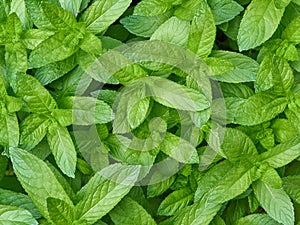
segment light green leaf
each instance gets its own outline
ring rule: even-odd
[[[272,123],[271,128],[273,129],[274,137],[275,135],[275,140],[280,143],[285,142],[295,137],[299,134],[299,132],[295,124],[290,120],[280,118],[278,119],[277,119]]]
[[[300,202],[300,182],[300,176],[298,175],[292,175],[290,176],[284,177],[282,178],[283,186],[284,191],[296,202],[299,204]]]
[[[261,205],[268,214],[272,218],[280,223],[287,225],[294,225],[294,211],[292,203],[288,196],[281,187],[281,189],[275,189],[264,183],[260,181],[256,181],[252,186],[254,190],[255,195],[260,203]]]
[[[23,30],[22,29],[22,25],[20,20],[16,13],[11,13],[8,17],[6,23],[6,28],[8,37],[13,38],[19,39],[18,38],[20,34],[21,34]]]
[[[0,204],[3,205],[7,205],[14,206],[28,210],[35,218],[40,218],[41,216],[41,215],[36,207],[33,203],[29,196],[28,196],[24,194],[11,191],[10,190],[0,189]]]
[[[31,53],[29,57],[29,68],[38,68],[54,62],[60,61],[65,59],[69,57],[78,50],[79,39],[77,35],[67,30],[61,30],[56,33],[52,36],[47,39],[37,46]]]
[[[51,95],[46,88],[41,85],[38,80],[31,76],[26,74],[18,74],[17,78],[16,87],[16,95],[24,100],[26,112],[27,111],[39,113],[48,113],[50,112],[57,107],[57,105],[55,101]]]
[[[293,138],[288,141],[281,144],[277,145],[273,148],[261,154],[259,158],[262,163],[267,163],[271,166],[275,168],[278,168],[286,165],[295,159],[300,156],[300,148],[299,150],[300,142],[300,136],[296,136],[298,137]]]
[[[254,91],[248,85],[244,84],[238,84],[226,83],[222,83],[220,84],[222,91],[222,93],[224,97],[237,97],[246,99],[253,95],[254,95]]]
[[[233,52],[225,51],[217,50],[219,51],[213,51],[211,55],[213,57],[219,58],[222,59],[227,60],[234,65],[234,69],[226,73],[220,75],[214,76],[214,78],[220,81],[232,83],[237,83],[255,81],[257,72],[259,67],[259,64],[254,60],[249,57],[245,56],[245,55]]]
[[[91,97],[77,96],[70,97],[72,96],[68,97],[65,97],[61,99],[60,98],[59,104],[60,108],[67,109],[71,109],[73,114],[73,124],[78,125],[82,125],[101,124],[109,122],[113,119],[113,115],[112,110],[109,105],[102,101]]]
[[[83,38],[80,43],[80,48],[90,54],[99,55],[102,53],[102,44],[101,39],[98,38],[98,37],[93,34],[89,32],[87,32]]]
[[[166,79],[158,77],[146,77],[139,80],[145,82],[147,90],[150,92],[150,96],[160,103],[166,106],[177,109],[181,110],[192,111],[200,111],[207,108],[211,105],[208,100],[204,94],[195,90]]]
[[[168,195],[161,203],[158,209],[158,213],[159,215],[170,216],[175,215],[175,214],[183,209],[191,203],[193,199],[194,195],[193,191],[189,188],[183,188],[185,189],[177,190]]]
[[[37,29],[30,29],[25,31],[24,31],[21,36],[22,41],[26,48],[32,50],[34,49],[41,43],[45,40],[47,39],[55,33],[48,31]]]
[[[50,219],[47,207],[47,198],[51,197],[59,199],[64,201],[71,205],[73,204],[63,188],[58,181],[46,163],[41,160],[35,156],[24,150],[17,148],[10,148],[10,157],[13,164],[14,171],[23,187],[39,210],[43,216],[49,220]]]
[[[202,199],[196,202],[192,205],[187,207],[182,211],[179,212],[179,214],[172,217],[170,222],[172,222],[168,224],[180,225],[184,224],[195,225],[200,225],[198,224],[205,225],[209,225],[212,220],[219,210],[221,209],[222,205],[217,203],[212,202],[212,203],[207,202],[207,198],[205,195]]]
[[[59,30],[70,29],[74,28],[77,26],[77,22],[75,16],[70,13],[62,8],[56,5],[47,3],[48,2],[42,2],[42,8],[45,15],[55,29]]]
[[[87,31],[94,33],[100,33],[105,30],[105,29],[119,18],[125,11],[129,6],[131,2],[131,0],[111,0],[107,1],[103,0],[97,0],[92,3],[92,4],[82,15],[80,18],[80,22],[85,22],[87,27]]]
[[[32,22],[29,17],[25,4],[25,0],[12,0],[11,2],[11,6],[10,13],[16,13],[20,19],[21,23],[22,23],[23,29],[28,29],[32,27]]]
[[[79,192],[77,196],[80,200],[75,208],[75,217],[76,221],[75,224],[81,224],[86,221],[87,224],[92,224],[101,218],[117,205],[117,204],[130,190],[134,184],[137,180],[139,173],[140,168],[138,166],[134,166],[117,164],[112,165],[107,167],[95,174],[83,188]]]
[[[279,94],[283,94],[287,95],[292,87],[294,83],[294,77],[293,72],[289,64],[285,59],[270,55],[271,56],[266,56],[263,60],[258,71],[256,80],[255,84],[255,88],[257,92],[265,91],[271,89],[275,92]]]
[[[61,225],[72,224],[74,210],[74,206],[72,205],[70,205],[64,201],[63,200],[50,197],[51,198],[47,198],[47,206],[49,214],[49,215],[51,219],[55,225]]]
[[[258,153],[254,144],[250,138],[244,133],[243,132],[233,128],[226,128],[225,131],[220,130],[219,134],[218,132],[218,137],[221,141],[222,142],[214,146],[211,144],[212,147],[218,152],[220,152],[225,155],[225,156],[229,161],[234,162],[247,158],[250,162],[251,161],[255,162],[258,155]],[[216,139],[215,135],[212,131],[210,138],[211,139]],[[234,137],[236,138],[231,138]]]
[[[24,209],[13,206],[0,205],[0,224],[4,224],[3,225],[7,224],[20,225],[29,225],[27,224],[33,225],[37,225],[38,223],[28,211]]]
[[[210,54],[213,47],[216,35],[216,30],[215,21],[212,13],[210,8],[206,2],[207,1],[201,1],[201,2],[195,16],[192,21],[190,30],[188,38],[187,47],[192,51],[198,56],[204,58],[208,56]]]
[[[215,116],[223,122],[225,118],[228,123],[240,124],[241,125],[251,126],[259,124],[268,121],[276,116],[280,113],[283,112],[286,107],[287,103],[287,99],[284,97],[277,97],[273,94],[266,92],[261,92],[251,96],[247,99],[235,97],[231,97],[225,98],[226,108],[226,115],[224,115],[224,110],[220,102],[224,102],[224,99],[218,99],[214,101],[212,107],[215,111]]]
[[[81,4],[82,4],[82,0],[75,0],[71,1],[65,0],[59,0],[61,7],[67,11],[71,13],[75,16],[79,13]]]
[[[217,25],[227,22],[231,20],[236,16],[242,11],[243,11],[243,7],[239,5],[236,1],[230,0],[225,0],[221,1],[217,0],[208,0],[208,3],[211,8],[212,12],[213,13],[215,18],[216,24]]]
[[[150,184],[148,184],[147,189],[147,197],[149,198],[153,198],[161,195],[169,189],[174,182],[175,180],[175,176],[168,176],[162,171],[155,171],[152,175],[150,180]]]
[[[179,162],[186,163],[198,163],[199,161],[198,155],[196,150],[194,146],[190,143],[182,138],[179,137],[171,133],[167,132],[162,143],[161,143],[159,149],[167,155],[176,160]]]
[[[147,37],[151,37],[152,34],[166,21],[171,17],[171,13],[169,12],[163,13],[165,14],[154,16],[146,16],[132,15],[124,18],[120,20],[121,24],[130,32],[138,36]]]
[[[20,72],[26,72],[28,68],[27,52],[25,47],[22,43],[18,42],[13,44],[13,43],[5,45],[5,60],[8,73],[10,76],[14,76],[15,73]]]
[[[274,0],[263,0],[265,1],[257,0],[253,0],[247,8],[241,22],[239,31],[238,36],[238,45],[240,51],[248,50],[256,47],[260,45],[271,37],[277,28],[283,14],[285,8],[281,9],[276,8],[275,3],[274,5]]]
[[[299,15],[289,23],[285,30],[284,30],[282,34],[282,38],[286,39],[296,45],[300,43],[300,33],[299,29],[300,23],[300,15]]]
[[[14,147],[18,146],[19,140],[19,126],[17,117],[15,113],[9,113],[2,102],[0,102],[0,128],[1,126],[0,133],[0,145],[2,145],[8,147]]]
[[[134,10],[133,15],[146,16],[154,16],[161,15],[165,13],[172,8],[172,6],[171,1],[153,0],[141,0],[134,8]]]
[[[129,109],[128,114],[128,122],[131,128],[137,128],[146,118],[150,105],[150,98],[144,98],[140,100],[134,105],[133,105],[131,109]]]
[[[190,27],[189,22],[179,19],[174,16],[170,18],[159,27],[152,35],[150,40],[159,40],[179,45],[185,46],[186,43],[188,38],[189,28]]]
[[[133,222],[137,224],[150,225],[156,225],[156,223],[154,220],[142,206],[132,199],[128,197],[126,197],[122,199],[122,200],[109,214],[111,218],[115,225],[131,225]]]
[[[76,155],[76,151],[70,135],[66,127],[63,127],[57,124],[53,123],[48,129],[47,138],[51,151],[54,157],[57,164],[63,173],[70,177],[74,178],[75,176],[76,164],[77,159]]]
[[[281,225],[278,223],[266,214],[253,214],[239,219],[236,225]]]
[[[110,79],[115,78],[119,80],[121,84],[128,85],[133,81],[139,78],[147,76],[147,73],[138,65],[118,51],[110,50],[102,55],[86,68],[86,73],[96,80],[100,82],[107,83]]]
[[[234,69],[235,69],[235,67],[232,63],[227,60],[214,57],[209,57],[205,59],[204,59],[206,64],[207,64],[210,70],[212,76],[219,75],[223,74],[228,73]]]
[[[37,69],[35,75],[36,79],[43,85],[46,85],[58,79],[63,76],[67,73],[74,69],[77,63],[76,55],[72,55],[64,60],[52,63],[46,65]]]
[[[25,150],[30,150],[34,148],[38,143],[40,143],[45,136],[48,130],[48,128],[51,123],[50,119],[47,117],[41,114],[31,114],[28,116],[21,122],[20,127],[20,147]]]
[[[29,15],[31,19],[38,28],[41,29],[51,30],[55,30],[55,29],[49,20],[46,16],[42,8],[42,1],[38,0],[25,0],[25,4]]]

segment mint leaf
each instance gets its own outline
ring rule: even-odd
[[[118,19],[129,6],[131,2],[131,0],[119,1],[121,0],[111,0],[107,1],[101,0],[97,0],[92,3],[92,4],[82,15],[79,20],[85,23],[87,27],[87,31],[94,33],[100,33],[103,31],[110,25]]]
[[[216,30],[215,21],[212,13],[210,8],[206,2],[205,1],[201,1],[200,5],[197,12],[197,16],[194,17],[192,21],[188,39],[187,47],[200,57],[204,58],[208,56],[212,50],[216,35]]]
[[[240,51],[248,50],[256,47],[260,45],[271,37],[275,31],[280,21],[284,11],[284,8],[280,9],[276,8],[274,0],[267,0],[262,2],[259,0],[253,0],[247,8],[241,22],[240,27],[238,34],[238,43]]]
[[[68,224],[72,224],[73,216],[74,205],[70,205],[64,201],[60,199],[52,198],[51,197],[47,199],[47,206],[49,214],[50,217],[53,222],[58,225]]]
[[[173,16],[173,17],[170,18],[165,22],[152,34],[151,39],[152,40],[159,40],[171,43],[180,45],[185,46],[186,42],[187,42],[189,30],[190,26],[188,22]]]
[[[63,60],[69,57],[77,51],[78,47],[79,39],[77,35],[72,32],[68,30],[62,30],[55,33],[55,34],[39,44],[31,53],[29,57],[29,68],[38,68],[57,61]]]
[[[142,206],[132,199],[128,197],[126,197],[122,199],[122,200],[109,214],[113,222],[117,225],[128,224],[132,223],[133,220],[134,222],[140,224],[144,224],[155,225],[156,223],[154,220]]]
[[[52,123],[49,127],[48,129],[47,138],[51,151],[54,156],[56,162],[59,167],[62,171],[62,172],[68,176],[73,178],[75,177],[76,161],[77,161],[76,152],[75,148],[67,128],[54,123]]]
[[[258,181],[252,185],[254,190],[255,195],[260,203],[261,205],[271,217],[280,223],[290,225],[294,224],[294,212],[292,203],[289,198],[287,194],[285,193],[283,189],[275,189],[264,183],[260,181]]]
[[[48,211],[47,206],[47,198],[51,197],[54,198],[60,199],[66,202],[71,205],[73,204],[66,193],[63,188],[58,181],[45,162],[28,152],[24,150],[17,148],[10,148],[10,157],[12,161],[14,170],[20,182],[30,197],[41,213],[44,217],[51,221]],[[27,177],[30,176],[30,179]]]
[[[24,225],[28,224],[37,225],[38,223],[27,210],[13,206],[9,206],[1,205],[0,208],[0,223],[5,224],[17,224]]]
[[[139,172],[139,167],[135,166],[127,166],[119,164],[115,164],[105,168],[97,173],[89,181],[80,191],[77,195],[79,201],[75,208],[75,223],[79,224],[85,221],[89,224],[92,224],[101,218],[107,213],[129,192],[131,188],[137,180]]]
[[[264,214],[251,214],[253,215],[249,215],[238,220],[237,225],[263,225],[270,224],[279,225],[279,223],[278,223],[270,217],[268,215]]]

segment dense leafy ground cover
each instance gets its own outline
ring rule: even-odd
[[[300,218],[300,44],[300,0],[143,0],[139,1],[123,0],[1,0],[0,8],[0,153],[0,224],[24,224],[87,225],[91,224],[142,225],[158,224],[165,225],[248,225],[299,224]]]

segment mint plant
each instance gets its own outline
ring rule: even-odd
[[[212,225],[233,225],[300,224],[300,63],[300,0],[141,0],[137,1],[123,0],[7,0],[0,3],[0,224],[103,225],[107,224]]]

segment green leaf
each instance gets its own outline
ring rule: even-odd
[[[69,57],[76,52],[78,48],[79,40],[78,35],[74,34],[74,33],[67,30],[61,30],[56,33],[52,36],[47,39],[37,46],[31,53],[29,57],[29,68],[38,68],[54,62],[60,61],[65,59]]]
[[[241,6],[236,2],[232,0],[225,0],[221,2],[222,1],[214,0],[209,0],[208,3],[211,8],[212,12],[213,13],[215,18],[216,24],[217,25],[227,22],[231,20],[240,13],[243,9],[243,7]]]
[[[28,68],[27,52],[24,45],[22,43],[18,42],[14,44],[7,44],[5,47],[5,59],[8,73],[11,75],[13,75],[18,72],[26,72]]]
[[[75,178],[76,162],[77,162],[76,151],[70,135],[66,127],[63,127],[57,124],[54,123],[50,125],[48,129],[47,138],[51,151],[54,156],[56,162],[59,167],[63,173],[70,177]]]
[[[294,77],[293,72],[287,61],[287,60],[274,56],[266,56],[262,62],[258,71],[256,80],[255,84],[255,88],[257,92],[265,91],[271,89],[275,92],[280,94],[284,94],[287,95],[291,89],[294,83]]]
[[[109,214],[113,222],[117,225],[131,225],[133,221],[138,224],[156,225],[156,223],[154,220],[142,206],[132,199],[128,197],[126,197],[122,199],[122,200]]]
[[[131,0],[111,0],[107,1],[103,0],[95,0],[89,7],[82,15],[80,18],[80,22],[85,22],[87,29],[87,31],[94,33],[100,33],[105,30],[105,29],[119,18],[125,11],[129,6],[131,2]]]
[[[145,77],[147,78],[142,78],[138,81],[144,81],[146,85],[147,90],[149,90],[151,96],[158,102],[166,106],[177,109],[181,110],[194,111],[200,111],[206,109],[211,105],[205,95],[195,90],[163,78],[157,77]]]
[[[19,128],[18,121],[17,117],[15,113],[9,113],[3,104],[3,103],[0,102],[0,128],[1,126],[0,133],[0,145],[2,145],[8,147],[13,147],[18,146],[19,140]]]
[[[62,8],[56,5],[47,3],[46,2],[42,2],[42,8],[45,15],[55,29],[60,30],[67,29],[71,29],[76,27],[77,26],[77,22],[75,16],[70,13]]]
[[[278,168],[284,166],[292,161],[298,157],[299,157],[300,153],[299,147],[300,145],[300,137],[298,136],[294,138],[293,138],[286,142],[275,146],[275,147],[261,154],[259,158],[262,163],[267,163],[274,168]]]
[[[239,219],[236,225],[281,225],[278,223],[266,214],[253,214]]]
[[[78,192],[77,196],[80,200],[75,208],[75,217],[77,224],[82,224],[85,220],[87,224],[92,224],[101,218],[117,205],[117,204],[130,190],[134,184],[137,180],[140,170],[138,166],[123,165],[119,164],[115,164],[105,168],[94,175],[84,187]]]
[[[23,29],[28,29],[32,27],[32,22],[29,17],[25,4],[25,0],[12,0],[11,3],[10,13],[14,13],[13,12],[17,14],[22,24]]]
[[[152,175],[151,177],[150,184],[148,184],[147,189],[147,197],[149,198],[153,198],[163,194],[164,193],[169,189],[174,182],[175,181],[175,177],[173,176],[168,176],[162,172],[158,171],[155,171]]]
[[[74,210],[74,206],[72,205],[70,205],[64,201],[63,200],[50,197],[51,198],[47,198],[47,206],[49,214],[50,217],[54,224],[59,225],[72,224]]]
[[[50,119],[45,116],[41,114],[31,114],[28,116],[21,122],[20,127],[20,147],[25,150],[29,150],[33,149],[36,145],[40,143],[45,136],[48,130],[48,128],[51,123]]]
[[[16,87],[16,95],[21,98],[24,102],[26,106],[26,111],[28,111],[38,113],[48,113],[50,112],[57,107],[57,105],[53,98],[46,88],[41,85],[35,78],[29,75],[23,74],[18,74],[17,78]]]
[[[300,185],[300,176],[298,175],[292,175],[290,176],[284,177],[282,178],[283,186],[284,191],[296,202],[299,204],[300,202],[300,193],[299,189]]]
[[[224,111],[222,107],[220,110],[220,101],[224,101],[224,99],[219,99],[213,102],[212,108],[217,111],[215,115],[224,121],[225,118],[228,123],[240,124],[241,125],[251,126],[259,124],[267,121],[272,119],[280,113],[283,112],[286,107],[287,103],[287,99],[283,97],[277,97],[273,94],[266,92],[262,92],[251,96],[247,99],[240,98],[236,97],[231,97],[225,98],[226,108],[226,117],[224,117]]]
[[[128,123],[129,123],[131,128],[137,128],[146,118],[150,105],[150,98],[146,98],[139,100],[128,112]]]
[[[264,183],[260,181],[258,181],[252,185],[255,194],[257,198],[261,205],[268,214],[272,218],[280,223],[288,225],[293,225],[294,223],[294,211],[292,203],[288,196],[281,187],[281,189],[275,189]]]
[[[163,142],[160,145],[160,150],[165,153],[165,154],[178,161],[178,162],[187,163],[198,163],[199,161],[198,155],[196,150],[194,146],[190,143],[182,138],[167,132],[165,135]]]
[[[207,64],[209,68],[211,73],[209,73],[213,76],[227,73],[235,69],[235,67],[232,63],[227,60],[213,57],[209,57],[205,59],[204,59],[206,64]]]
[[[215,149],[215,151],[219,152],[225,155],[226,158],[233,163],[238,161],[244,158],[244,159],[248,158],[250,162],[251,161],[255,162],[258,155],[258,153],[254,144],[250,138],[244,133],[236,129],[232,128],[226,128],[225,131],[221,129],[219,130],[218,134],[211,132],[211,134],[209,138],[209,143],[211,138],[213,143],[214,139],[215,140],[220,139],[221,143],[214,144],[216,143],[214,143],[210,144],[211,147]],[[216,137],[217,134],[218,136]],[[236,138],[231,138],[234,137]]]
[[[31,19],[38,28],[41,29],[51,30],[55,30],[55,29],[49,20],[46,16],[42,8],[42,1],[36,0],[25,0],[25,4],[29,15]]]
[[[22,25],[20,20],[16,13],[11,13],[8,17],[6,23],[6,28],[8,32],[7,33],[8,37],[13,38],[19,39],[18,38],[19,36],[22,32]]]
[[[183,188],[185,189],[177,190],[168,195],[161,203],[158,209],[158,213],[159,215],[170,216],[174,215],[178,212],[182,210],[192,202],[194,195],[194,194],[190,188]]]
[[[154,16],[146,16],[132,15],[124,18],[120,20],[121,24],[130,32],[138,36],[147,37],[151,37],[156,30],[166,21],[171,17],[171,13],[169,12],[163,13],[165,14]]]
[[[257,0],[253,0],[247,8],[241,22],[239,31],[238,36],[238,42],[239,50],[242,51],[252,49],[260,45],[271,37],[277,28],[283,14],[285,8],[281,9],[276,8],[275,3],[274,5],[274,0],[267,0],[263,1]]]
[[[169,10],[170,10],[172,6],[171,1],[152,0],[141,0],[134,8],[134,15],[147,16],[152,16],[161,15],[165,13]]]
[[[79,13],[81,4],[82,4],[82,0],[66,1],[68,0],[59,0],[61,7],[67,11],[71,13],[75,16]]]
[[[37,69],[35,75],[36,79],[43,85],[46,85],[58,79],[63,76],[67,73],[74,69],[77,63],[77,60],[75,55],[73,55],[61,61],[55,62],[44,66]]]
[[[33,225],[37,225],[38,223],[28,211],[24,209],[13,206],[10,206],[0,205],[0,224],[8,224],[25,225],[29,224]]]
[[[29,196],[28,196],[24,194],[11,191],[10,190],[0,189],[0,204],[3,205],[7,205],[14,206],[28,210],[34,217],[35,218],[37,219],[41,217],[41,215],[36,207],[33,203]]]
[[[295,137],[299,134],[299,130],[298,132],[297,128],[291,120],[283,119],[276,119],[272,124],[271,128],[273,129],[274,137],[275,135],[275,140],[280,143],[285,142]]]
[[[47,39],[55,33],[48,31],[37,29],[30,29],[25,31],[21,34],[22,42],[25,46],[28,49],[32,50],[34,49],[41,43],[45,40]]]
[[[208,56],[210,54],[213,47],[216,35],[216,30],[215,21],[212,13],[210,8],[206,2],[201,0],[201,4],[200,4],[195,17],[193,18],[188,38],[187,47],[192,51],[198,56],[204,58]]]
[[[207,203],[207,199],[208,198],[204,197],[202,199],[196,202],[192,205],[187,207],[182,211],[178,212],[180,213],[171,218],[171,223],[168,224],[172,224],[177,225],[186,224],[194,225],[198,224],[205,225],[209,225],[211,221],[212,221],[214,217],[221,208],[222,206],[221,204],[211,203]]]
[[[66,202],[70,205],[73,204],[69,198],[65,191],[56,178],[46,163],[41,160],[35,156],[24,150],[17,148],[10,148],[9,152],[11,160],[13,164],[14,171],[23,187],[39,210],[44,217],[50,221],[51,221],[49,215],[47,207],[47,198],[51,197],[54,198],[60,199]]]
[[[299,29],[300,23],[300,15],[299,15],[289,23],[285,30],[283,31],[282,36],[283,39],[287,39],[290,43],[291,42],[296,45],[300,43],[300,33]]]
[[[257,72],[259,67],[258,63],[254,60],[249,57],[246,56],[238,53],[226,51],[217,50],[212,52],[211,56],[214,57],[222,59],[227,60],[234,65],[234,69],[226,73],[220,75],[214,76],[214,78],[220,81],[232,83],[237,83],[255,81]]]
[[[73,115],[73,124],[78,125],[82,125],[101,124],[110,122],[113,118],[113,115],[112,110],[109,105],[108,105],[104,102],[95,98],[90,97],[78,96],[71,96],[69,97],[65,97],[59,100],[59,104],[60,108],[73,110],[72,111]]]
[[[100,39],[96,36],[91,33],[87,32],[83,38],[80,43],[80,48],[90,54],[98,55],[102,53],[102,44],[101,39]]]
[[[159,40],[179,45],[185,46],[186,43],[188,38],[189,28],[190,26],[188,22],[177,18],[178,17],[172,17],[170,18],[165,22],[152,34],[151,39],[152,40]]]

